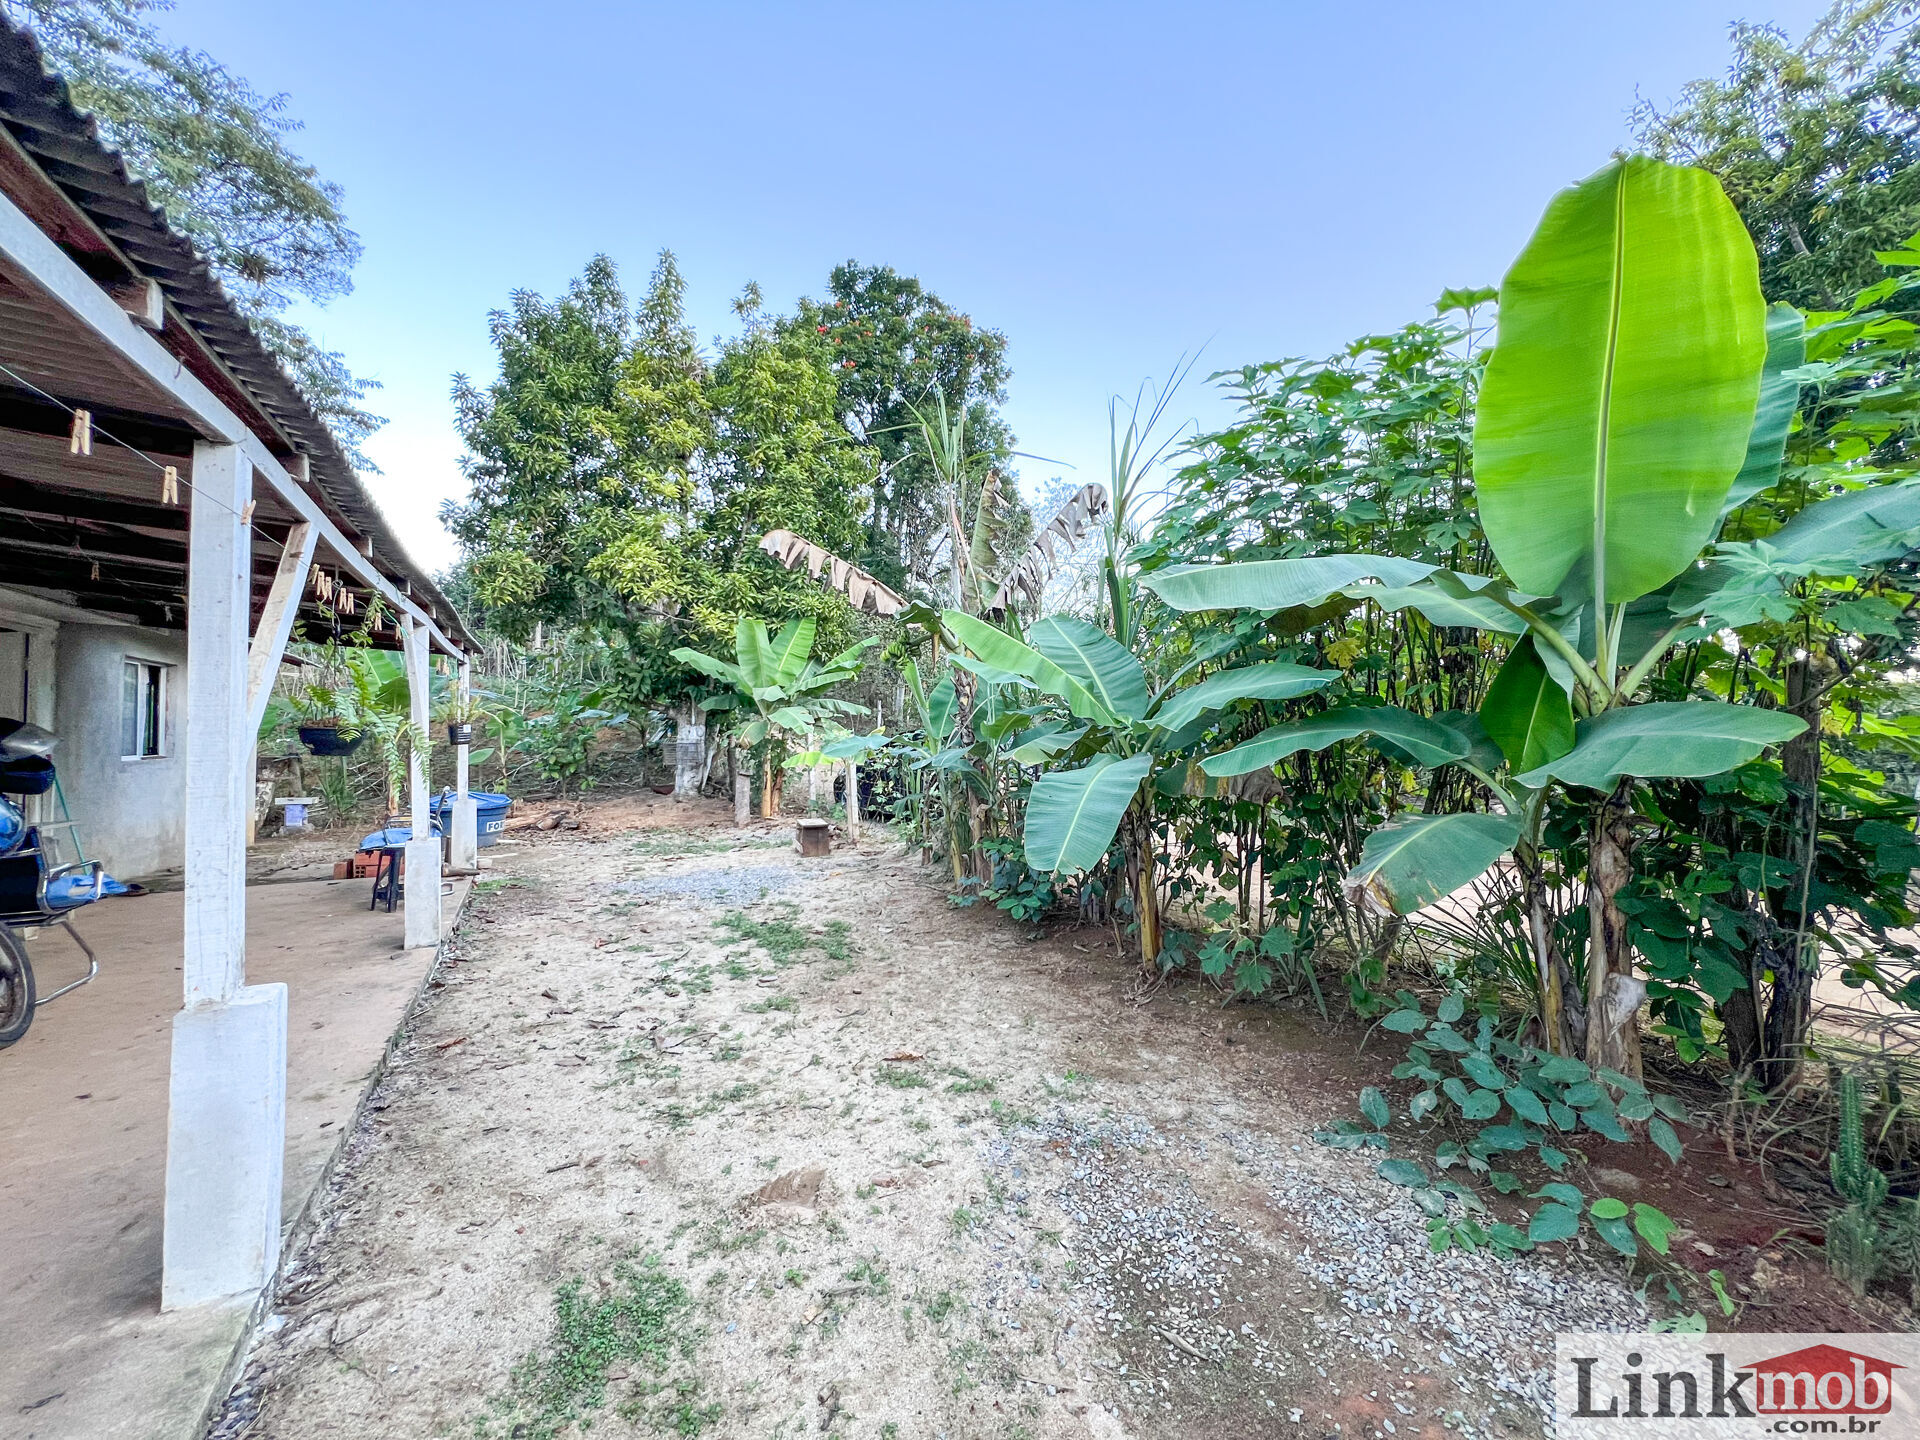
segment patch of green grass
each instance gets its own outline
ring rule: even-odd
[[[623,1261],[591,1294],[583,1277],[572,1278],[555,1290],[553,1328],[543,1347],[526,1355],[511,1371],[507,1391],[489,1402],[490,1414],[476,1422],[476,1436],[552,1440],[577,1422],[584,1430],[606,1403],[607,1372],[617,1364],[662,1374],[677,1360],[692,1360],[698,1337],[692,1325],[693,1300],[683,1283],[663,1271],[651,1255],[637,1265]],[[707,1407],[692,1429],[678,1429],[679,1434],[694,1435],[719,1418],[719,1407]],[[667,1410],[666,1423],[679,1426],[684,1405]],[[685,1396],[698,1382],[685,1379],[676,1388]],[[645,1412],[643,1401],[621,1406]],[[656,1393],[665,1385],[656,1383],[647,1393]]]
[[[767,1013],[773,1011],[793,1012],[798,1010],[798,1002],[793,996],[781,994],[745,1007],[748,1013]]]
[[[965,1235],[975,1222],[975,1214],[968,1208],[963,1206],[955,1209],[950,1218],[950,1228],[955,1235]]]
[[[843,920],[831,921],[816,931],[807,929],[797,922],[800,912],[798,905],[782,905],[780,918],[764,921],[752,919],[743,911],[730,911],[717,924],[726,936],[720,943],[726,945],[743,942],[764,948],[776,966],[793,964],[807,951],[815,951],[840,964],[851,964],[854,957],[850,924]]]
[[[937,1324],[944,1322],[962,1302],[960,1297],[952,1290],[944,1290],[923,1303],[922,1311],[929,1320]]]
[[[883,1064],[876,1070],[874,1078],[879,1083],[902,1089],[929,1088],[929,1081],[920,1072],[900,1066],[892,1066]]]
[[[973,1075],[962,1067],[949,1066],[946,1071],[948,1075],[954,1077],[953,1082],[946,1087],[948,1093],[957,1094],[990,1093],[995,1089],[995,1082],[990,1079]]]
[[[519,888],[533,888],[531,882],[519,877],[506,876],[479,879],[474,882],[473,893],[479,895],[491,895],[506,889]]]
[[[862,1283],[867,1287],[865,1294],[882,1297],[891,1291],[888,1271],[875,1259],[867,1259],[847,1272],[845,1278],[850,1281]]]

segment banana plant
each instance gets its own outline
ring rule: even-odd
[[[1274,730],[1206,763],[1211,774],[1261,767],[1296,749],[1364,736],[1418,765],[1463,764],[1487,782],[1504,814],[1404,819],[1373,836],[1351,881],[1378,904],[1404,914],[1466,883],[1511,850],[1526,876],[1554,788],[1604,796],[1584,803],[1591,820],[1585,1052],[1593,1063],[1638,1073],[1636,1015],[1645,985],[1633,977],[1618,893],[1629,877],[1630,793],[1634,778],[1711,775],[1732,768],[1806,728],[1792,715],[1703,701],[1635,703],[1653,666],[1704,607],[1677,615],[1667,595],[1714,537],[1730,504],[1773,483],[1798,387],[1792,376],[1799,317],[1765,307],[1752,244],[1716,179],[1699,170],[1632,156],[1559,194],[1501,286],[1498,339],[1481,394],[1474,432],[1479,518],[1506,578],[1466,575],[1398,557],[1349,554],[1165,569],[1141,580],[1173,608],[1287,610],[1345,597],[1517,637],[1475,726],[1505,765],[1489,768],[1469,731],[1388,707],[1327,715]],[[1549,1044],[1568,1045],[1559,1007],[1565,973],[1535,934]]]
[[[1020,763],[1036,763],[1065,752],[1083,759],[1077,766],[1040,775],[1029,794],[1022,833],[1026,862],[1035,870],[1066,876],[1092,870],[1103,862],[1124,824],[1129,827],[1125,850],[1142,963],[1151,967],[1163,948],[1156,871],[1146,798],[1154,774],[1176,752],[1191,744],[1208,716],[1240,700],[1289,700],[1321,690],[1339,678],[1336,672],[1275,661],[1229,670],[1184,687],[1191,664],[1155,690],[1139,659],[1110,635],[1083,620],[1058,614],[1040,618],[1019,639],[977,617],[953,609],[942,615],[943,626],[965,650],[956,663],[981,666],[1064,703],[1069,718],[1036,725],[1009,737],[1009,754]]]
[[[791,743],[810,750],[814,733],[834,715],[860,713],[859,707],[831,698],[826,692],[858,676],[867,648],[880,642],[869,636],[822,663],[811,658],[818,622],[811,616],[788,621],[775,636],[761,620],[742,616],[736,623],[736,657],[731,663],[683,646],[672,651],[673,658],[731,689],[700,703],[706,712],[751,708],[753,715],[736,729],[735,743],[749,748],[764,746],[762,817],[778,815],[783,753]]]

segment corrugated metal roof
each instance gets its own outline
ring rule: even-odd
[[[335,438],[223,291],[208,262],[168,222],[163,211],[148,199],[144,185],[130,176],[121,157],[102,144],[96,122],[73,105],[65,82],[47,71],[33,36],[0,20],[0,123],[55,186],[141,273],[158,282],[171,309],[188,324],[252,406],[280,433],[260,436],[273,449],[291,448],[308,457],[311,479],[358,538],[371,539],[374,562],[395,582],[410,584],[417,596],[431,603],[445,629],[466,646],[475,643],[454,609],[430,578],[408,555],[381,515]]]

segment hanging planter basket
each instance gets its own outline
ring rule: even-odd
[[[313,725],[302,725],[298,727],[298,738],[311,754],[318,756],[345,756],[354,753],[360,746],[365,737],[358,735],[348,738],[342,735],[337,726]]]
[[[449,744],[456,746],[471,745],[473,728],[471,722],[452,722],[447,725],[447,733]]]

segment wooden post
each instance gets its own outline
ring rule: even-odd
[[[858,786],[859,780],[859,769],[857,760],[850,759],[846,762],[847,784],[846,813],[849,839],[856,844],[860,841],[861,816]]]
[[[194,449],[189,527],[183,986],[185,1006],[173,1019],[171,1045],[161,1305],[170,1310],[257,1291],[273,1276],[279,1256],[285,1129],[286,986],[245,986],[245,833],[254,798],[248,764],[253,748],[248,687],[251,548],[241,517],[252,498],[253,465],[237,446],[200,443]]]
[[[736,744],[732,749],[734,797],[734,823],[737,829],[746,827],[750,819],[751,799],[750,754]]]

